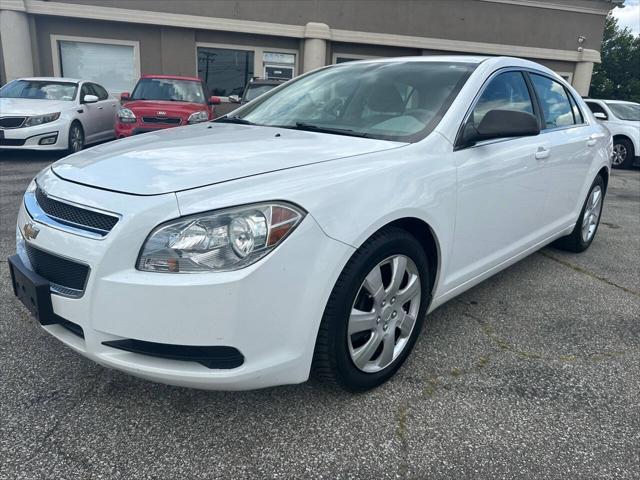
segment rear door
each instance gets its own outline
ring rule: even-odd
[[[90,83],[92,88],[99,100],[95,105],[97,105],[99,124],[99,136],[102,138],[108,138],[114,135],[115,121],[117,106],[117,102],[114,98],[110,97],[106,89],[98,84]]]
[[[457,181],[458,188],[455,236],[449,268],[450,276],[445,282],[449,288],[454,288],[482,274],[544,238],[547,228],[544,217],[548,186],[548,174],[543,163],[537,157],[545,154],[540,148],[540,137],[535,137],[501,138],[479,142],[472,146],[459,148],[454,153],[458,176]],[[488,111],[496,109],[525,112],[536,115],[538,111],[531,88],[522,72],[517,69],[497,72],[485,84],[465,122],[477,126]]]
[[[544,74],[529,72],[529,76],[539,103],[543,122],[543,129],[540,136],[548,155],[541,161],[545,163],[548,170],[549,193],[548,204],[544,215],[547,222],[557,230],[576,220],[578,211],[584,199],[582,191],[588,176],[594,148],[602,134],[598,128],[590,128],[585,119],[585,115],[578,106],[570,91],[556,80]]]
[[[84,130],[85,139],[85,143],[92,143],[100,135],[101,129],[101,111],[97,108],[99,107],[98,103],[85,103],[83,98],[87,95],[95,95],[97,96],[90,83],[86,82],[82,84],[80,92],[81,114],[82,125]]]

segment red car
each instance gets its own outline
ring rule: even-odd
[[[137,83],[132,93],[124,92],[121,96],[122,105],[118,112],[115,129],[117,139],[141,133],[206,121],[215,118],[215,105],[220,103],[220,99],[214,96],[206,97],[207,88],[200,78],[164,75],[143,75]]]

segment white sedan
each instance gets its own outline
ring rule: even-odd
[[[539,64],[514,58],[432,57],[367,60],[330,66],[299,77],[218,120],[125,139],[65,158],[39,173],[26,192],[17,223],[17,254],[10,258],[15,293],[49,333],[79,353],[103,365],[160,382],[209,389],[249,389],[307,381],[310,373],[354,391],[368,390],[388,380],[406,360],[418,337],[427,313],[499,271],[552,242],[575,253],[587,249],[596,235],[608,182],[612,146],[609,131],[597,122],[578,94],[559,76]]]
[[[65,78],[38,77],[13,80],[0,88],[0,148],[44,150],[67,150],[72,153],[82,150],[84,145],[115,138],[114,124],[119,102],[97,83]]]
[[[613,148],[612,167],[617,168],[629,168],[635,163],[640,162],[640,104],[632,102],[612,100],[584,99],[587,105],[593,113],[595,118],[602,122],[609,130],[613,138]]]

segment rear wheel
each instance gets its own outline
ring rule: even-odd
[[[633,144],[631,141],[625,138],[615,138],[613,146],[612,164],[613,168],[630,168],[634,162],[635,154]]]
[[[68,153],[70,154],[75,153],[81,151],[84,147],[84,133],[81,125],[77,121],[72,123],[70,127],[68,141]]]
[[[571,234],[556,241],[555,245],[559,248],[569,251],[579,253],[585,251],[591,244],[596,234],[600,221],[602,210],[605,191],[604,181],[599,174],[592,185],[586,200],[584,204],[579,218]]]
[[[397,228],[389,228],[379,232],[367,241],[352,257],[335,285],[324,313],[314,352],[314,371],[317,376],[351,391],[364,391],[378,386],[386,381],[398,370],[409,354],[421,330],[429,299],[430,290],[427,258],[419,242],[405,231]]]

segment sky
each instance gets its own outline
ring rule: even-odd
[[[629,27],[635,35],[640,35],[640,0],[625,0],[625,8],[615,8],[612,13],[618,20],[619,25],[623,27]]]

